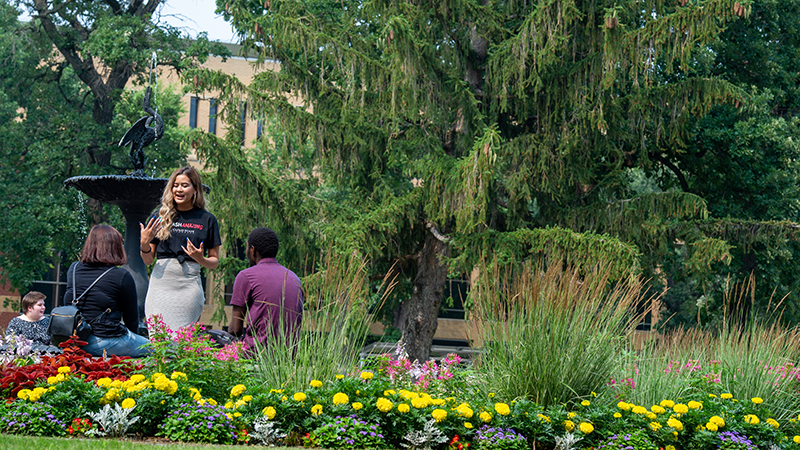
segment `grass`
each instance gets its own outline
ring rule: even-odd
[[[155,449],[164,450],[218,449],[241,448],[241,445],[232,445],[182,444],[174,443],[166,444],[159,442],[140,442],[128,440],[104,439],[85,439],[40,437],[0,434],[0,448],[7,450],[28,450],[32,449],[41,450],[151,450]],[[283,449],[299,449],[303,447],[272,447],[278,450]]]
[[[508,399],[527,398],[546,406],[587,398],[607,382],[641,315],[636,313],[636,306],[642,299],[643,283],[634,277],[614,284],[609,283],[609,269],[601,267],[582,273],[553,264],[545,269],[528,264],[491,270],[485,265],[480,268],[481,279],[470,293],[474,307],[473,312],[484,346],[477,367],[486,389]]]

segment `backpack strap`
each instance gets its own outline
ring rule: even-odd
[[[114,268],[113,266],[109,268],[94,280],[91,284],[81,295],[76,298],[76,281],[77,261],[73,265],[72,279],[73,291],[73,296],[72,305],[77,307],[78,302],[101,278]]]

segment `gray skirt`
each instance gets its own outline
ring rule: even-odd
[[[148,318],[154,315],[161,315],[164,322],[173,330],[192,324],[198,321],[202,313],[205,300],[200,274],[202,268],[198,263],[191,261],[180,262],[174,258],[158,259],[153,268],[149,281],[145,304],[145,314]]]

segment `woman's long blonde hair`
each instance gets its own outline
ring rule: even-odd
[[[162,227],[156,236],[160,240],[165,240],[170,237],[172,225],[177,215],[177,211],[172,192],[172,188],[178,175],[184,175],[189,178],[195,190],[195,194],[192,202],[194,206],[201,209],[205,209],[204,188],[199,174],[197,170],[190,166],[186,166],[175,170],[170,177],[162,195],[162,205],[159,211]]]

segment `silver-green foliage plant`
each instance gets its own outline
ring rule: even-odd
[[[115,437],[120,437],[124,435],[132,425],[139,420],[139,416],[129,417],[133,411],[135,407],[129,408],[122,408],[118,403],[114,403],[113,407],[109,404],[104,405],[97,413],[89,412],[88,414],[102,429],[93,428],[87,432],[87,435],[91,435]]]
[[[438,429],[435,424],[436,423],[435,419],[427,420],[422,430],[418,430],[410,431],[403,437],[404,441],[408,441],[408,443],[402,442],[401,447],[417,450],[429,450],[441,444],[446,443],[448,439],[441,430]]]
[[[573,450],[577,448],[576,446],[578,442],[582,440],[583,438],[572,433],[567,432],[563,437],[555,437],[555,441],[556,445],[555,450]]]
[[[606,384],[642,315],[635,309],[642,301],[643,282],[632,276],[612,284],[609,280],[609,267],[600,265],[591,268],[563,270],[560,263],[544,267],[527,263],[502,267],[496,262],[490,265],[484,264],[478,267],[480,274],[469,295],[473,310],[470,319],[476,326],[483,349],[475,367],[482,379],[484,388],[504,398],[528,398],[546,407],[580,398],[586,398]]]
[[[288,435],[287,433],[277,427],[276,422],[272,421],[266,416],[262,416],[255,420],[253,424],[253,430],[250,434],[251,437],[261,444],[272,446],[277,444]]]

